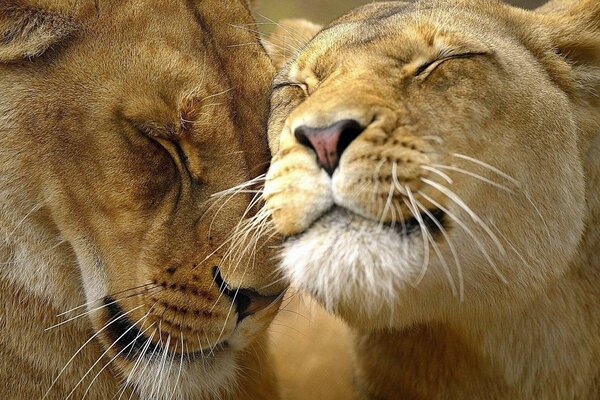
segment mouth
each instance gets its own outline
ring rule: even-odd
[[[141,330],[131,321],[118,303],[110,297],[105,297],[104,302],[105,306],[108,313],[109,323],[106,330],[107,334],[117,350],[126,358],[134,360],[141,356],[152,358],[161,356],[165,351],[166,346],[159,342],[155,342],[146,334],[147,330]],[[205,359],[216,355],[227,350],[230,346],[226,340],[211,347],[192,352],[180,352],[169,350],[167,352],[175,357],[184,357],[191,361],[198,359]]]
[[[447,229],[447,221],[445,212],[438,208],[434,208],[421,213],[418,218],[414,217],[401,221],[381,223],[381,228],[394,232],[402,238],[406,238],[419,233],[425,230],[434,238],[441,233],[441,229]],[[357,218],[359,215],[344,207],[335,205],[331,208],[311,224],[305,231],[298,234],[286,237],[285,241],[297,239],[334,213],[341,213]],[[347,229],[352,229],[349,225]],[[368,218],[360,217],[366,220]]]
[[[445,217],[446,215],[443,211],[437,208],[434,208],[420,214],[419,218],[413,217],[403,223],[402,222],[390,223],[385,223],[384,226],[394,230],[402,236],[409,236],[422,231],[425,230],[432,236],[437,235],[441,229],[445,227],[446,221]]]

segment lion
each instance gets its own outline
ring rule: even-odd
[[[273,155],[263,194],[272,228],[285,236],[280,267],[293,286],[315,298],[327,311],[343,319],[351,329],[354,379],[359,397],[366,399],[599,399],[600,391],[600,195],[600,3],[596,0],[554,1],[532,12],[492,0],[424,0],[414,3],[378,2],[359,8],[310,33],[310,23],[284,23],[277,32],[282,35],[271,49],[298,49],[283,62],[281,53],[273,58],[282,65],[273,82],[268,138]],[[320,373],[322,378],[333,374],[337,367],[333,362]]]
[[[0,183],[0,398],[7,399],[277,399],[278,392],[266,345],[266,329],[278,308],[285,284],[273,270],[271,246],[254,250],[252,263],[231,263],[231,235],[241,221],[257,213],[247,182],[265,172],[270,158],[266,133],[270,82],[275,71],[257,36],[244,27],[253,22],[247,0],[121,0],[117,1],[3,0],[0,5]],[[227,197],[220,193],[239,184],[245,193]]]

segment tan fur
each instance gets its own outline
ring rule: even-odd
[[[536,11],[523,11],[495,1],[475,0],[416,2],[381,2],[362,7],[327,26],[284,65],[275,80],[269,134],[273,158],[264,193],[276,230],[289,237],[282,253],[282,268],[294,285],[307,292],[353,327],[356,388],[364,399],[596,399],[600,398],[600,266],[597,255],[600,250],[600,138],[600,3],[594,0],[554,1]],[[342,119],[354,119],[367,128],[346,149],[332,178],[318,166],[313,150],[300,143],[294,135],[297,126],[326,127]],[[412,218],[430,221],[431,239],[420,230],[404,235],[400,225]],[[443,234],[425,211],[443,207]],[[335,362],[324,368],[322,374],[334,372]]]
[[[272,269],[270,245],[256,250],[251,263],[227,257],[228,241],[243,215],[252,215],[251,196],[215,197],[211,195],[244,182],[264,171],[269,158],[265,130],[272,66],[255,35],[242,28],[253,22],[246,1],[101,0],[97,1],[3,0],[0,4],[0,370],[0,399],[81,399],[87,392],[86,399],[130,398],[131,387],[138,388],[133,397],[160,399],[193,399],[224,398],[273,399],[278,397],[264,333],[276,310],[278,303],[237,323],[236,309],[213,280],[213,269],[218,266],[229,288],[252,289],[265,296],[280,294],[284,287]],[[109,300],[114,300],[128,320],[148,339],[169,349],[162,362],[130,352],[111,335]],[[126,393],[115,397],[127,377],[131,377]],[[235,46],[255,42],[257,47]],[[70,360],[90,337],[91,341]]]
[[[356,396],[352,383],[354,370],[351,349],[351,335],[346,325],[339,319],[324,311],[320,305],[308,297],[297,293],[284,300],[284,304],[269,330],[274,366],[281,391],[282,399],[289,400],[317,399],[322,400],[352,400]]]

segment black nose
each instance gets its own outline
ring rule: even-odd
[[[353,141],[364,131],[364,128],[357,120],[345,119],[325,128],[314,128],[305,126],[301,126],[296,129],[294,133],[298,142],[314,150],[317,156],[318,161],[322,168],[332,176],[339,163],[339,159],[350,144]]]
[[[253,290],[249,289],[230,289],[223,279],[218,267],[215,267],[213,271],[214,279],[220,290],[224,294],[236,305],[238,320],[240,322],[247,317],[257,313],[263,310],[276,302],[282,295],[264,296]]]

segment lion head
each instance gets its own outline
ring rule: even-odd
[[[600,82],[599,6],[596,1],[558,2],[536,11],[526,11],[493,1],[463,1],[379,2],[357,9],[312,34],[313,38],[283,66],[274,80],[269,135],[273,158],[263,193],[276,230],[287,236],[281,268],[291,281],[358,329],[402,327],[418,322],[432,322],[483,314],[525,304],[568,273],[582,240],[587,218],[586,189],[587,155],[598,129],[598,91]],[[294,32],[287,44],[297,48],[300,34]],[[287,31],[309,27],[307,23],[288,26]]]
[[[0,4],[0,143],[2,244],[2,280],[5,293],[22,293],[23,298],[34,299],[64,317],[48,323],[57,325],[38,340],[63,343],[66,349],[85,344],[60,332],[64,327],[75,326],[91,343],[84,351],[100,343],[90,366],[66,351],[53,354],[36,385],[60,399],[96,389],[82,380],[103,372],[116,371],[117,378],[146,398],[202,398],[235,390],[236,379],[248,372],[244,360],[258,357],[253,347],[274,315],[284,284],[269,270],[272,255],[268,246],[252,249],[252,259],[230,254],[231,235],[241,220],[255,214],[249,185],[241,193],[225,190],[251,180],[267,168],[269,155],[265,131],[272,66],[257,37],[244,27],[253,22],[247,2],[149,0],[76,2],[13,0]],[[35,326],[36,313],[29,309],[22,328],[41,333],[45,327]],[[35,387],[8,382],[9,387]],[[266,364],[262,375],[271,380]],[[213,196],[224,190],[227,196]]]

